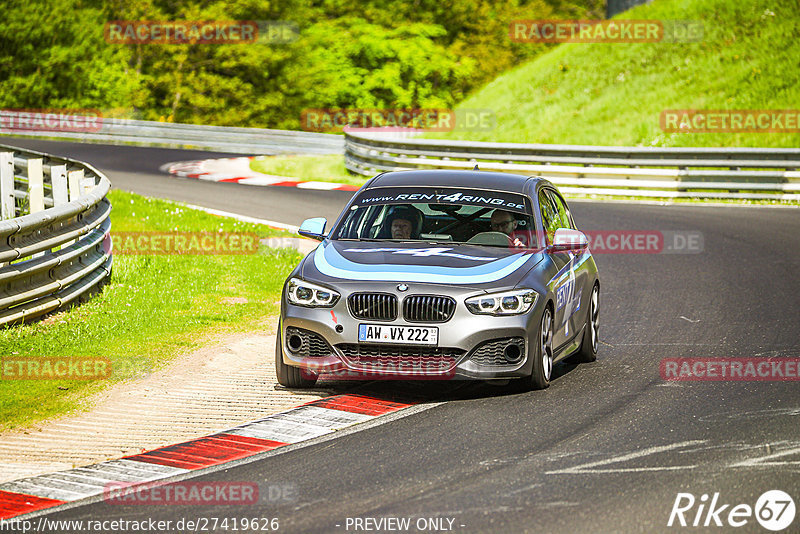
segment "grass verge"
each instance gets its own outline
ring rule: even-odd
[[[368,178],[350,174],[345,167],[343,155],[331,154],[333,155],[287,156],[262,156],[251,161],[250,167],[254,171],[273,175],[289,177],[305,181],[316,181],[342,183],[361,187]]]
[[[112,365],[111,379],[91,381],[63,380],[0,380],[0,429],[23,427],[44,419],[83,408],[87,397],[116,382],[144,375],[162,366],[178,355],[197,348],[213,335],[256,328],[264,317],[278,313],[280,293],[284,279],[302,257],[297,251],[290,249],[271,249],[261,246],[255,255],[115,255],[112,278],[102,292],[85,304],[54,315],[43,321],[0,329],[0,355],[26,358],[83,356],[108,358]],[[285,232],[189,209],[175,203],[112,190],[112,232],[162,231],[251,232],[263,237],[288,236]]]
[[[583,43],[563,44],[500,76],[459,104],[457,109],[490,109],[496,114],[496,128],[484,131],[458,131],[425,135],[430,138],[465,139],[476,141],[631,146],[800,147],[800,133],[756,132],[750,133],[667,133],[661,130],[659,120],[662,110],[797,110],[800,99],[800,70],[797,59],[800,55],[799,24],[797,0],[743,2],[739,0],[658,0],[634,8],[616,17],[625,20],[644,19],[696,21],[702,23],[704,34],[698,42],[620,43]]]

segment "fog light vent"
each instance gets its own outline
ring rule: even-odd
[[[318,334],[307,330],[293,327],[286,328],[286,345],[290,352],[295,355],[305,357],[322,357],[330,355],[332,352],[330,345]]]
[[[521,337],[513,337],[509,338],[503,338],[487,341],[481,344],[472,351],[469,359],[479,365],[486,366],[504,366],[515,365],[523,360],[525,353],[525,340]]]

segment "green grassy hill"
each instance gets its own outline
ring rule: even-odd
[[[500,76],[458,105],[462,109],[492,109],[496,115],[497,125],[492,131],[431,134],[427,137],[510,142],[648,146],[743,146],[800,147],[800,133],[664,133],[659,126],[659,114],[666,109],[800,109],[800,5],[797,0],[656,0],[619,15],[620,19],[698,20],[704,23],[704,39],[693,43],[583,44],[562,44],[551,51]]]

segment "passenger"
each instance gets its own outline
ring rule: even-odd
[[[514,216],[513,214],[507,211],[497,209],[491,214],[490,224],[491,230],[504,233],[508,236],[511,246],[519,248],[524,248],[526,245],[514,233],[518,226],[519,222]]]
[[[511,236],[516,229],[518,224],[518,222],[514,216],[509,212],[498,209],[497,208],[491,215],[490,225],[492,230],[502,232],[509,236]]]

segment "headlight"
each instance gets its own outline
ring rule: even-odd
[[[534,290],[528,289],[510,291],[477,296],[466,299],[465,303],[469,311],[474,314],[497,315],[513,315],[525,313],[530,310],[536,301],[538,295]]]
[[[334,306],[340,297],[339,293],[330,289],[308,282],[293,277],[289,282],[287,289],[287,299],[291,304],[308,307],[330,307]]]

